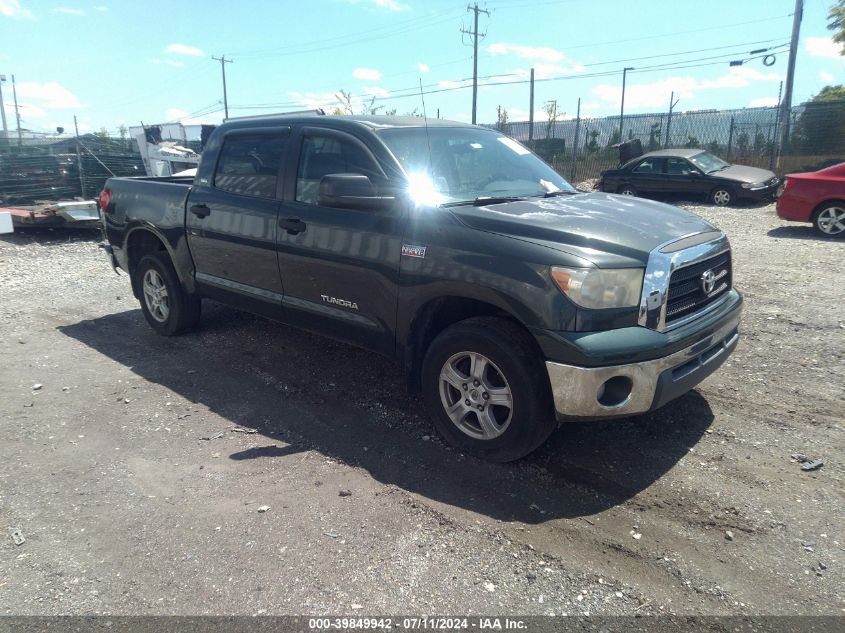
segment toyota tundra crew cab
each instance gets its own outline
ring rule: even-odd
[[[559,420],[628,416],[656,409],[690,390],[722,364],[737,346],[742,299],[734,287],[730,244],[722,231],[692,213],[657,202],[606,193],[578,191],[521,144],[497,131],[453,122],[412,117],[328,116],[297,114],[229,120],[212,132],[194,178],[111,178],[99,200],[111,264],[127,272],[148,324],[166,337],[198,325],[202,298],[212,299],[378,352],[406,368],[411,389],[420,391],[437,429],[454,446],[488,459],[502,461],[521,458],[544,442]]]

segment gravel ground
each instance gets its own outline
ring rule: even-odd
[[[845,614],[844,455],[845,318],[843,312],[845,241],[818,239],[809,228],[777,220],[772,205],[733,209],[686,205],[726,230],[735,249],[736,284],[746,297],[742,342],[729,362],[698,389],[656,413],[622,420],[564,425],[539,452],[515,464],[495,465],[459,455],[437,438],[397,368],[377,356],[208,302],[201,330],[172,340],[156,337],[145,323],[125,276],[113,275],[91,234],[33,233],[0,237],[0,572],[0,614],[311,614],[340,613],[597,614]],[[795,453],[826,462],[820,470],[803,473]],[[15,546],[10,529],[19,528],[27,541]]]

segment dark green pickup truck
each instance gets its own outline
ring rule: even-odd
[[[228,121],[215,130],[206,146],[195,178],[111,178],[99,197],[111,264],[128,272],[148,323],[161,334],[174,335],[198,324],[202,297],[212,299],[376,351],[399,362],[407,370],[411,390],[420,390],[441,435],[461,449],[500,462],[519,458],[542,444],[560,420],[626,416],[652,410],[685,393],[719,367],[737,345],[742,299],[733,286],[731,251],[726,235],[698,216],[662,203],[604,193],[578,191],[522,145],[496,131],[458,123],[399,117],[278,115]]]

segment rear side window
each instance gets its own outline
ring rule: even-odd
[[[214,179],[214,186],[219,189],[233,193],[262,198],[275,198],[276,188],[281,162],[285,139],[279,136],[243,136],[237,135],[226,137],[221,151]]]
[[[663,171],[664,159],[653,157],[645,159],[636,166],[633,171],[637,173],[660,173]]]

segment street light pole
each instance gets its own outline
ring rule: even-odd
[[[623,128],[624,110],[624,106],[626,83],[626,75],[629,70],[634,70],[634,67],[626,67],[623,69],[623,73],[622,94],[621,98],[620,119],[620,142],[624,141],[623,136]]]

